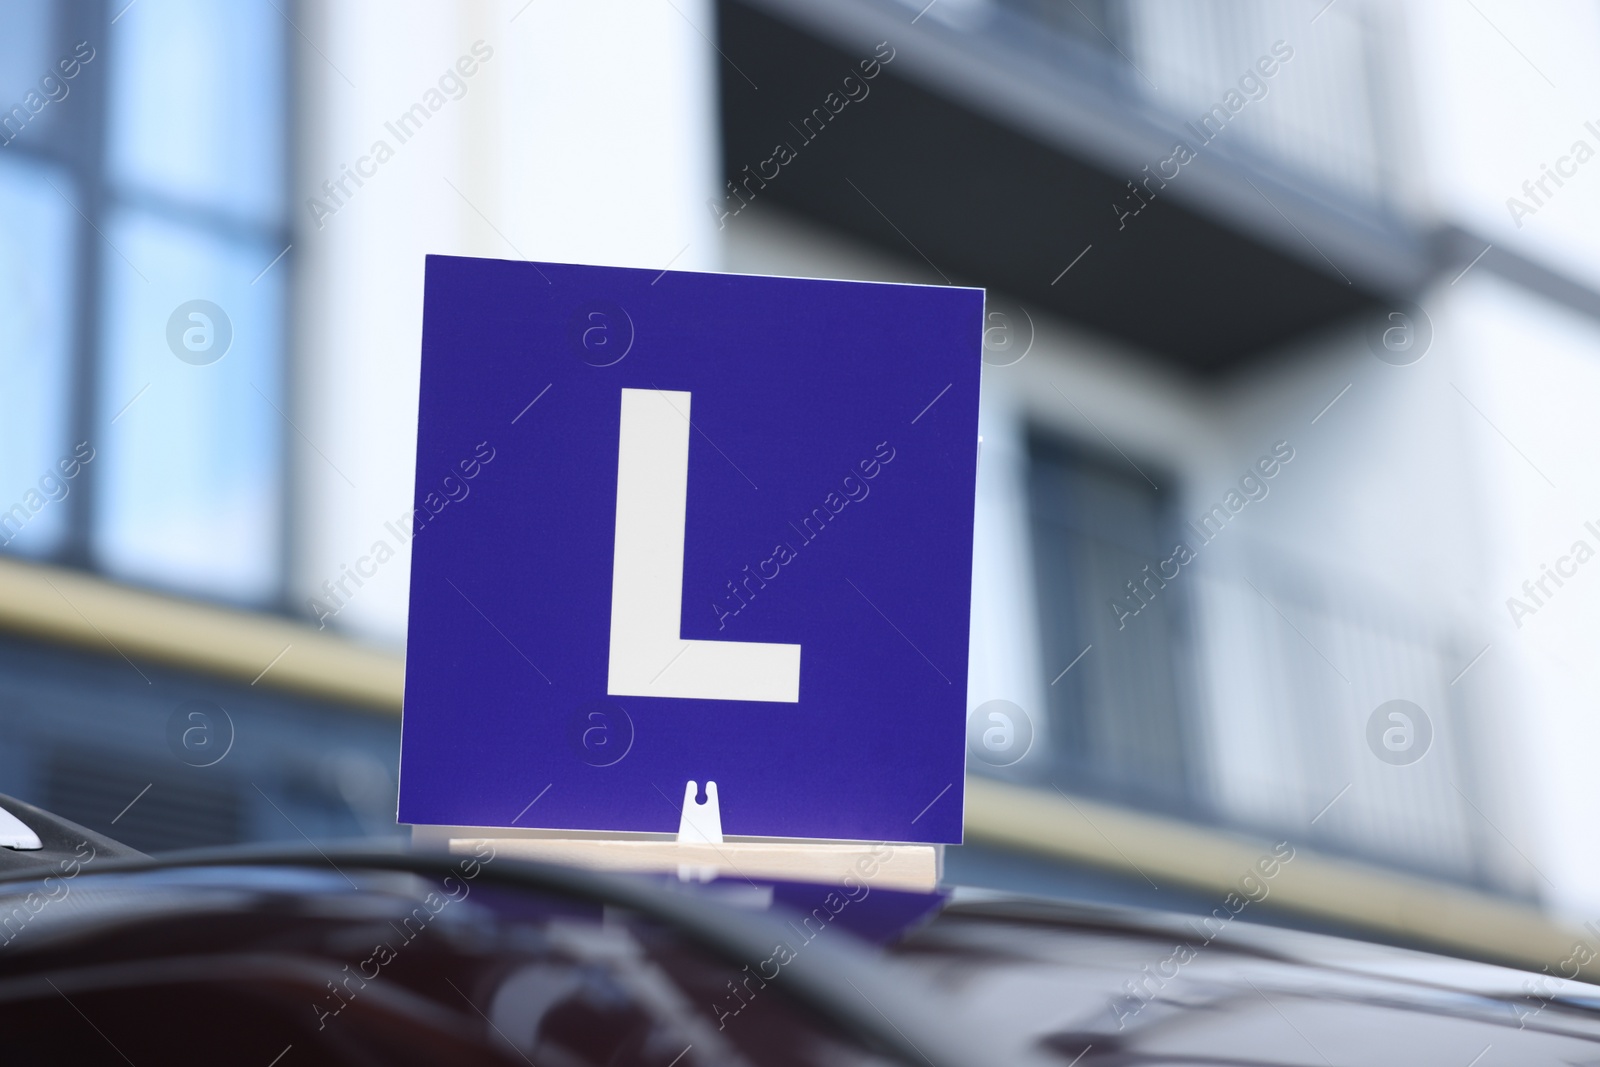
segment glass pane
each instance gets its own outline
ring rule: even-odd
[[[59,57],[50,52],[51,6],[47,0],[13,0],[0,7],[0,145],[9,147],[14,142],[20,147],[40,147],[39,135],[58,109],[55,105],[70,93],[71,85],[63,82],[54,66]]]
[[[282,215],[284,120],[284,17],[266,0],[230,0],[226,4],[193,0],[143,0],[129,8],[112,28],[109,163],[111,181],[127,189],[140,189],[218,209],[258,221],[275,223]]]
[[[70,180],[62,171],[15,161],[0,161],[0,544],[12,552],[47,553],[58,544],[66,530],[67,508],[59,503],[73,488],[63,471],[79,472],[69,459],[68,402],[71,374],[70,304],[73,290],[74,213],[61,194],[72,195]]]
[[[112,213],[105,232],[115,251],[106,254],[103,351],[97,425],[104,427],[97,521],[91,540],[98,562],[115,575],[240,601],[259,602],[274,596],[278,580],[280,443],[284,432],[280,378],[283,263],[261,273],[280,250],[252,242],[229,241],[137,210]]]
[[[1031,444],[1030,489],[1035,560],[1040,586],[1040,633],[1044,646],[1067,658],[1093,644],[1098,657],[1047,686],[1052,735],[1058,742],[1058,779],[1074,788],[1136,803],[1183,807],[1188,776],[1179,675],[1183,585],[1168,586],[1155,565],[1173,555],[1173,532],[1162,495],[1125,464],[1106,465],[1052,439],[1037,436]]]

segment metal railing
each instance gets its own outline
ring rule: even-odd
[[[1208,778],[1200,787],[1219,822],[1309,841],[1325,849],[1520,896],[1534,895],[1536,872],[1499,845],[1512,830],[1484,796],[1480,741],[1471,704],[1451,682],[1474,652],[1465,636],[1324,572],[1287,573],[1256,559],[1248,569],[1197,567],[1190,592],[1199,761]]]
[[[1395,116],[1405,112],[1392,81],[1384,41],[1393,34],[1394,12],[1354,0],[1328,5],[1277,0],[937,0],[901,0],[959,32],[978,35],[1059,74],[1088,81],[1126,101],[1193,150],[1228,154],[1247,166],[1279,170],[1333,198],[1389,208],[1401,198],[1403,135]],[[1201,120],[1213,114],[1212,131],[1201,130]]]

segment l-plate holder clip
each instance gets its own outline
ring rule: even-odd
[[[709,780],[705,783],[706,801],[702,804],[697,801],[698,784],[694,779],[686,782],[677,838],[678,845],[701,845],[718,846],[724,843],[717,783]],[[710,881],[718,876],[718,866],[681,863],[677,866],[680,881]]]

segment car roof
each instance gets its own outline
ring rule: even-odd
[[[988,891],[957,891],[934,918],[895,944],[888,954],[991,1023],[997,1061],[1043,1048],[1085,1067],[1113,1064],[1228,1063],[1288,1065],[1457,1063],[1591,1062],[1600,1050],[1600,986],[1412,949],[1237,920],[1225,921],[1142,909],[1059,901]]]

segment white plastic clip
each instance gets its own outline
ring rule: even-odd
[[[678,833],[678,844],[722,844],[723,838],[717,784],[711,780],[705,783],[706,801],[703,805],[697,802],[698,782],[691,780],[686,783]]]
[[[723,840],[717,784],[711,780],[705,783],[706,800],[704,804],[697,803],[698,782],[691,780],[686,783],[677,840],[679,845],[721,845]],[[680,881],[711,881],[719,875],[718,866],[680,863],[677,868]]]

